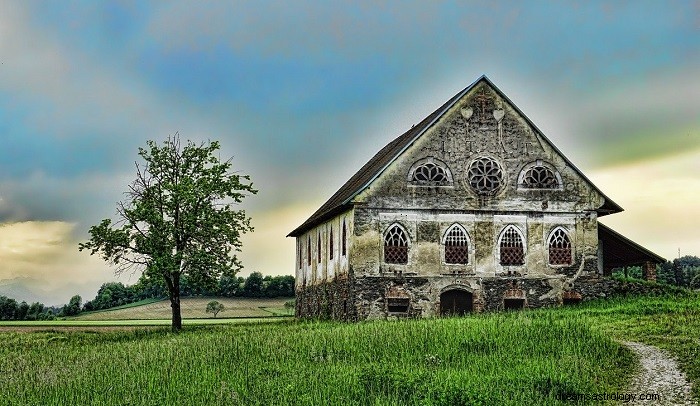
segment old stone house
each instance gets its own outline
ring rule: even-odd
[[[296,238],[296,316],[301,317],[324,317],[348,320],[391,317],[426,317],[492,310],[559,305],[596,297],[612,267],[642,264],[648,277],[653,278],[654,264],[664,260],[598,222],[599,217],[621,212],[622,208],[591,183],[487,77],[482,76],[416,125],[385,146],[307,220],[288,235]]]

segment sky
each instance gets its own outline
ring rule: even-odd
[[[233,157],[234,170],[250,175],[259,192],[240,205],[251,216],[255,232],[244,237],[242,277],[255,270],[271,276],[294,273],[294,240],[285,236],[307,218],[379,149],[485,73],[592,181],[626,211],[601,219],[604,223],[669,260],[680,255],[700,255],[700,3],[696,1],[479,1],[457,2],[393,1],[205,1],[0,1],[0,6],[0,201],[0,293],[20,299],[61,305],[75,293],[92,300],[102,282],[136,283],[139,274],[116,275],[102,260],[78,250],[78,243],[87,240],[89,227],[115,214],[116,205],[134,176],[138,148],[150,139],[160,142],[177,131],[183,139],[221,141],[223,157]]]

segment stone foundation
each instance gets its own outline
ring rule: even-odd
[[[344,278],[339,278],[335,280],[311,286],[303,286],[296,291],[296,302],[295,315],[299,318],[310,318],[329,319],[347,321],[352,321],[356,320],[356,315],[354,307],[354,298],[351,292],[351,284],[349,280]]]
[[[541,278],[499,277],[483,278],[461,275],[429,277],[405,276],[368,276],[351,279],[342,279],[303,288],[297,291],[296,304],[296,316],[300,318],[313,318],[352,321],[371,319],[414,318],[440,317],[444,311],[441,307],[441,296],[446,292],[458,291],[464,299],[469,301],[465,313],[491,311],[500,311],[509,309],[551,307],[624,294],[659,294],[665,292],[662,285],[625,282],[593,274],[578,277],[573,281],[560,278]]]

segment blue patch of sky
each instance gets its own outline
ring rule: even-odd
[[[57,177],[72,177],[88,172],[108,172],[123,164],[123,156],[114,152],[124,148],[118,141],[117,129],[112,135],[101,131],[99,137],[91,128],[80,128],[64,123],[56,123],[60,128],[43,125],[36,125],[36,121],[46,121],[48,112],[53,111],[53,106],[49,103],[34,99],[23,101],[13,98],[0,98],[0,119],[11,116],[12,119],[2,120],[3,148],[0,148],[0,176],[7,178],[19,178],[26,177],[38,172]]]
[[[306,114],[324,112],[343,111],[372,103],[383,98],[386,91],[382,85],[388,79],[399,72],[399,62],[383,61],[379,55],[370,60],[349,61],[345,60],[319,62],[303,58],[287,58],[273,55],[265,56],[247,53],[243,54],[233,52],[223,44],[204,50],[181,49],[176,51],[153,48],[143,51],[135,68],[153,86],[161,92],[177,94],[186,97],[196,104],[243,104],[252,111],[265,112],[272,108],[281,108],[292,114]]]
[[[332,129],[332,119],[345,120],[351,127],[354,120],[364,120],[360,115],[389,103],[398,103],[398,97],[426,83],[426,75],[448,74],[465,66],[480,66],[488,75],[490,67],[502,65],[513,71],[527,72],[527,76],[562,82],[575,88],[576,93],[598,90],[595,81],[635,77],[649,70],[679,63],[680,58],[698,48],[698,37],[693,29],[692,13],[678,13],[687,3],[611,3],[580,3],[536,2],[521,6],[509,2],[495,6],[480,4],[444,4],[423,15],[412,5],[406,14],[399,8],[337,6],[310,16],[340,18],[342,32],[328,32],[324,25],[320,34],[337,34],[338,39],[316,38],[315,21],[283,21],[282,28],[300,32],[288,32],[290,41],[274,37],[286,34],[269,27],[261,29],[262,33],[272,33],[271,37],[253,37],[254,41],[239,48],[231,47],[227,41],[237,34],[235,12],[229,29],[203,46],[168,48],[155,40],[141,37],[155,6],[146,2],[50,2],[36,8],[38,21],[71,44],[114,60],[125,58],[129,67],[151,87],[164,95],[181,98],[185,106],[220,112],[229,111],[231,116],[221,119],[240,124],[253,137],[246,141],[258,149],[269,148],[274,141],[274,154],[292,160],[302,148],[330,146],[333,138],[344,137],[349,128]],[[455,92],[475,78],[469,77],[455,87]],[[287,16],[293,20],[305,14]],[[364,32],[358,31],[358,26],[368,28]]]
[[[632,80],[639,75],[658,68],[685,62],[684,58],[696,52],[700,38],[696,32],[692,16],[662,2],[648,3],[631,2],[627,3],[593,3],[585,2],[573,7],[568,3],[548,3],[543,7],[522,7],[518,25],[514,25],[510,33],[516,42],[517,59],[525,59],[525,54],[529,54],[531,62],[543,68],[542,72],[552,77],[561,77],[574,83],[579,91],[589,88],[593,81],[622,78]]]
[[[117,58],[124,55],[118,54],[130,46],[133,41],[140,41],[139,36],[143,35],[142,29],[154,12],[154,3],[145,1],[132,2],[124,1],[98,1],[85,0],[81,1],[49,1],[29,3],[32,11],[31,15],[38,27],[53,33],[64,41],[85,51],[106,57],[112,57]]]

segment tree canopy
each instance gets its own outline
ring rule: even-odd
[[[217,314],[220,312],[225,310],[225,306],[221,303],[215,300],[208,302],[206,309],[205,308],[206,313],[213,313],[213,317],[216,318]]]
[[[98,255],[116,267],[116,273],[137,269],[149,278],[161,279],[167,288],[172,310],[172,328],[175,332],[182,328],[180,309],[180,279],[186,277],[190,284],[214,289],[222,275],[234,276],[242,266],[234,253],[242,249],[241,234],[254,230],[245,211],[234,209],[245,197],[256,193],[249,176],[231,172],[231,160],[221,161],[217,155],[220,145],[215,141],[199,144],[189,141],[182,145],[178,134],[167,139],[160,147],[155,141],[148,140],[145,148],[139,148],[138,154],[144,162],[136,164],[136,179],[129,185],[125,200],[117,204],[118,221],[114,224],[110,218],[90,228],[90,241],[80,244],[79,249]]]

